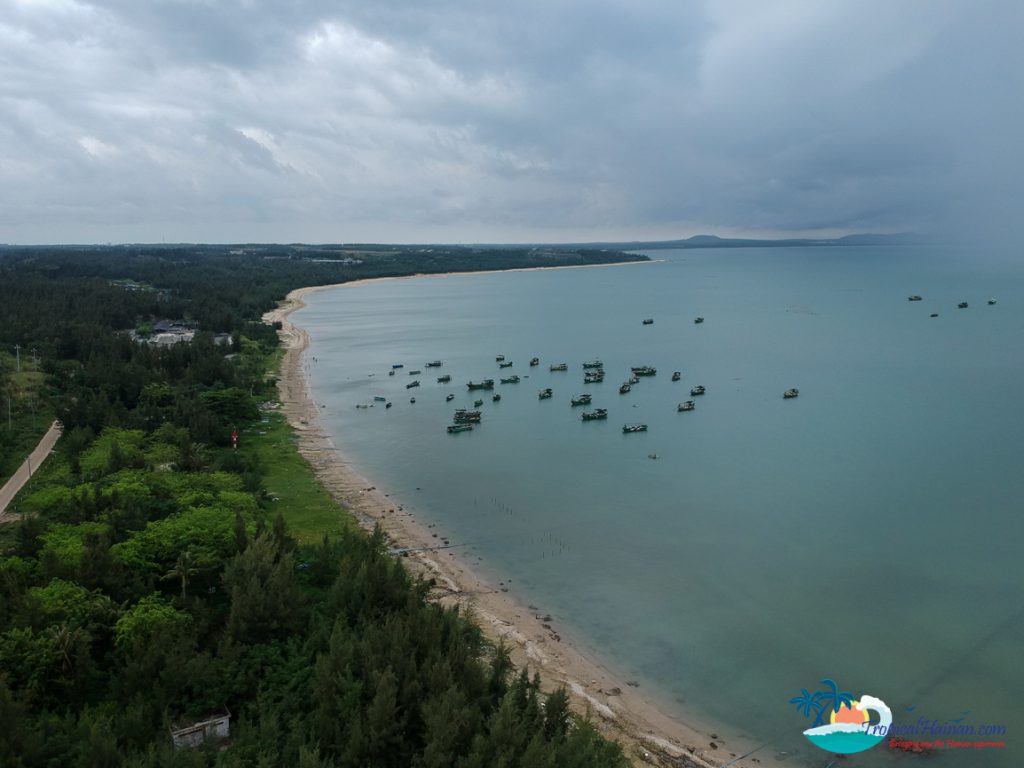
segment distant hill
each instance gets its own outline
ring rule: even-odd
[[[926,238],[910,233],[897,234],[857,234],[836,238],[795,238],[779,239],[725,238],[714,235],[696,235],[685,239],[654,241],[608,242],[580,244],[565,244],[561,247],[581,248],[604,248],[620,250],[690,249],[703,248],[780,247],[848,246],[907,245],[924,242]]]

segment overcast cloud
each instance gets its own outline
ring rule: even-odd
[[[210,241],[437,242],[639,239],[687,236],[698,232],[807,235],[991,227],[1014,221],[1022,204],[1024,112],[1024,4],[1019,1],[723,0],[712,2],[597,0],[433,0],[281,0],[110,0],[0,0],[0,242]]]

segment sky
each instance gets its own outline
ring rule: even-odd
[[[860,232],[1011,231],[1024,203],[1024,4],[1018,0],[719,0],[699,3],[685,0],[119,0],[0,0],[0,242],[552,242],[665,239],[704,233],[752,236],[829,236]]]

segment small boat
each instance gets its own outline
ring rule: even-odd
[[[411,370],[408,372],[410,376],[418,375],[422,374],[420,370]]]
[[[962,309],[967,308],[968,308],[968,303],[966,302],[961,302],[958,304],[958,308]]]
[[[604,374],[603,370],[587,372],[584,377],[584,383],[599,383],[603,382],[604,378]]]
[[[375,396],[373,401],[380,402],[386,402],[386,397],[380,396]]]
[[[420,386],[420,382],[417,380],[406,385],[406,388],[409,389]]]
[[[630,379],[629,377],[628,383],[632,385],[639,383],[639,379],[640,378],[635,375],[631,374]]]
[[[534,357],[530,360],[529,364],[531,367],[538,366],[539,364],[539,358],[535,357]]]
[[[691,411],[695,410],[695,403],[693,400],[689,400],[678,404],[677,409],[678,412]]]
[[[455,394],[449,393],[446,397],[446,402],[449,402],[455,398]]]
[[[544,399],[548,399],[553,396],[553,392],[551,388],[547,388],[542,390],[538,393],[539,399],[543,400]]]
[[[478,409],[472,411],[464,409],[456,409],[453,420],[457,423],[479,423],[481,420],[481,413]]]
[[[356,407],[358,409],[367,409],[369,408],[373,406],[371,405],[361,404],[357,404]]]
[[[608,414],[607,410],[599,408],[589,412],[585,411],[581,414],[583,421],[594,420],[599,420],[606,419]]]
[[[499,393],[495,393],[492,397],[492,402],[499,402],[501,399],[501,394]]]
[[[453,434],[470,431],[473,429],[473,425],[466,423],[458,423],[460,424],[447,425],[447,433]]]
[[[651,376],[656,375],[656,368],[649,366],[641,366],[639,367],[632,367],[631,370],[634,375],[639,376]]]
[[[647,424],[633,424],[631,425],[624,425],[622,429],[623,433],[630,433],[647,432]]]
[[[549,370],[553,372],[558,371],[567,371],[568,367],[566,363],[562,363],[558,364],[550,365]]]
[[[919,295],[912,295],[908,297],[908,301],[914,302],[923,300],[921,299],[923,298]]]
[[[939,316],[939,314],[937,313],[932,313],[929,315],[931,318],[935,318]]]
[[[521,379],[518,375],[512,375],[512,376],[500,379],[501,384],[515,384],[520,383]]]
[[[395,369],[399,369],[404,368],[404,364],[393,364],[392,367],[393,371]]]
[[[995,305],[997,302],[996,298],[991,298],[987,300],[987,304],[991,306],[991,305]]]
[[[503,369],[511,367],[515,364],[512,362],[504,362],[499,364],[499,367]]]
[[[704,318],[700,316],[699,316],[694,319],[694,323],[697,324],[701,324],[704,322]]]
[[[505,360],[505,356],[503,355],[500,355],[496,356],[495,360],[500,363],[504,361]]]
[[[441,367],[443,364],[443,362],[439,360],[435,360],[425,364],[425,367],[429,368],[436,367]]]
[[[648,454],[648,458],[654,460],[658,459],[659,455],[655,453],[650,453],[652,454]]]
[[[619,388],[619,394],[628,394],[631,390],[631,385],[628,383],[623,383]]]
[[[417,403],[416,402],[415,396],[410,398],[410,403],[413,404]]]
[[[476,399],[474,402],[474,407],[478,408],[483,405],[483,400],[481,399]]]
[[[642,321],[643,326],[644,325],[652,325],[654,322],[653,318],[647,318]]]
[[[469,390],[486,390],[493,389],[494,385],[494,379],[486,379],[479,382],[468,382],[467,386]]]
[[[451,375],[445,375],[437,378],[437,383],[443,384],[450,383],[451,379]]]
[[[603,362],[599,360],[593,360],[591,361],[587,361],[582,364],[583,369],[599,369],[603,368]]]
[[[691,388],[690,392],[691,396],[696,396],[705,394],[705,388],[703,385],[699,385]]]
[[[784,399],[790,399],[795,398],[799,396],[799,390],[795,388],[792,388],[785,391],[783,395]]]
[[[385,407],[387,409],[391,408],[392,407],[392,403],[389,401],[390,402],[386,402]]]
[[[389,376],[394,376],[395,374],[395,370],[390,370],[388,373]]]
[[[677,371],[676,371],[674,372],[673,372],[671,377],[671,381],[676,382],[680,380],[681,378],[681,372]]]
[[[571,398],[571,406],[588,405],[592,402],[592,396],[589,394],[581,394]]]

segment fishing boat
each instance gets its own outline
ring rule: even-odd
[[[937,313],[932,313],[929,315],[931,318],[935,318],[939,316],[939,314]]]
[[[689,400],[678,404],[677,409],[678,412],[691,411],[695,410],[695,403],[693,400]]]
[[[410,403],[413,404],[417,403],[416,402],[415,396],[410,398]]]
[[[441,367],[443,364],[443,362],[439,360],[435,360],[425,364],[425,367],[429,368],[436,367]]]
[[[421,370],[411,370],[408,372],[410,376],[419,375],[421,374]]]
[[[386,402],[385,407],[387,409],[391,408],[392,407],[392,403],[389,401],[390,402]]]
[[[966,302],[961,302],[958,304],[958,308],[962,309],[967,308],[968,308],[968,303]]]
[[[691,396],[696,396],[705,394],[705,388],[703,385],[699,385],[691,388],[690,392]]]
[[[420,382],[417,380],[406,385],[406,388],[409,389],[420,386]]]
[[[700,316],[699,316],[694,319],[694,323],[696,324],[700,324],[704,322],[704,318]]]
[[[395,370],[390,370],[388,373],[389,376],[394,376],[395,374]]]
[[[672,375],[671,379],[674,383],[675,382],[679,381],[681,378],[681,372],[679,371],[675,371]]]
[[[481,420],[481,412],[478,410],[457,409],[454,414],[454,421],[457,423],[468,423],[466,422],[479,423]]]
[[[539,365],[539,358],[535,357],[532,357],[529,363],[530,367],[534,367]]]
[[[548,399],[553,396],[553,392],[551,388],[545,388],[538,393],[539,399],[543,400],[544,399]]]
[[[603,382],[604,378],[604,374],[603,369],[599,371],[595,371],[587,372],[584,377],[584,383],[599,383]]]
[[[623,383],[619,388],[619,394],[628,394],[631,390],[631,385],[628,383]]]
[[[446,402],[449,402],[455,398],[455,394],[449,393],[446,397]]]
[[[445,384],[450,383],[451,379],[451,375],[445,375],[437,378],[437,383]]]
[[[494,379],[485,379],[479,382],[468,382],[467,386],[470,391],[475,390],[486,390],[493,389],[494,385]]]
[[[642,321],[643,326],[644,325],[652,325],[654,322],[653,318],[647,318]]]
[[[513,375],[509,377],[501,378],[500,381],[503,384],[515,384],[520,383],[521,379],[518,375]]]
[[[632,373],[628,381],[629,384],[632,385],[639,383],[639,377]]]
[[[784,399],[790,399],[795,398],[799,396],[799,390],[795,388],[792,388],[785,391],[783,395]]]
[[[373,401],[380,402],[386,402],[386,397],[382,396],[375,396]]]
[[[588,405],[592,402],[592,396],[589,394],[581,394],[571,398],[571,406]]]
[[[622,429],[623,433],[630,433],[647,432],[647,424],[634,424],[630,425],[628,424],[624,425]]]
[[[474,407],[478,408],[483,405],[484,400],[480,399],[476,399],[474,402]]]
[[[404,364],[393,364],[392,367],[392,369],[399,369],[404,368]]]
[[[458,423],[460,424],[447,425],[447,433],[453,434],[470,431],[473,429],[473,425],[466,423]]]
[[[583,421],[594,420],[599,420],[606,419],[608,414],[607,410],[599,408],[589,412],[585,411],[581,415]]]
[[[511,367],[515,364],[512,362],[502,362],[504,363],[499,363],[499,367],[503,369]]]
[[[912,295],[908,297],[908,301],[914,302],[923,300],[921,299],[923,298],[919,295]]]
[[[550,372],[561,371],[567,371],[568,367],[566,363],[561,363],[559,364],[554,364],[549,367]]]
[[[651,376],[656,375],[656,368],[649,366],[640,366],[638,367],[632,367],[631,370],[634,375],[639,376]]]
[[[505,356],[503,355],[500,355],[496,356],[495,360],[500,363],[504,361],[505,360]]]
[[[995,298],[991,298],[987,300],[987,304],[990,305],[994,305],[998,302]]]
[[[591,361],[587,361],[582,364],[583,369],[599,369],[603,368],[603,363],[599,360],[593,360]]]
[[[492,402],[499,402],[501,399],[501,394],[499,393],[495,393],[492,397]]]

